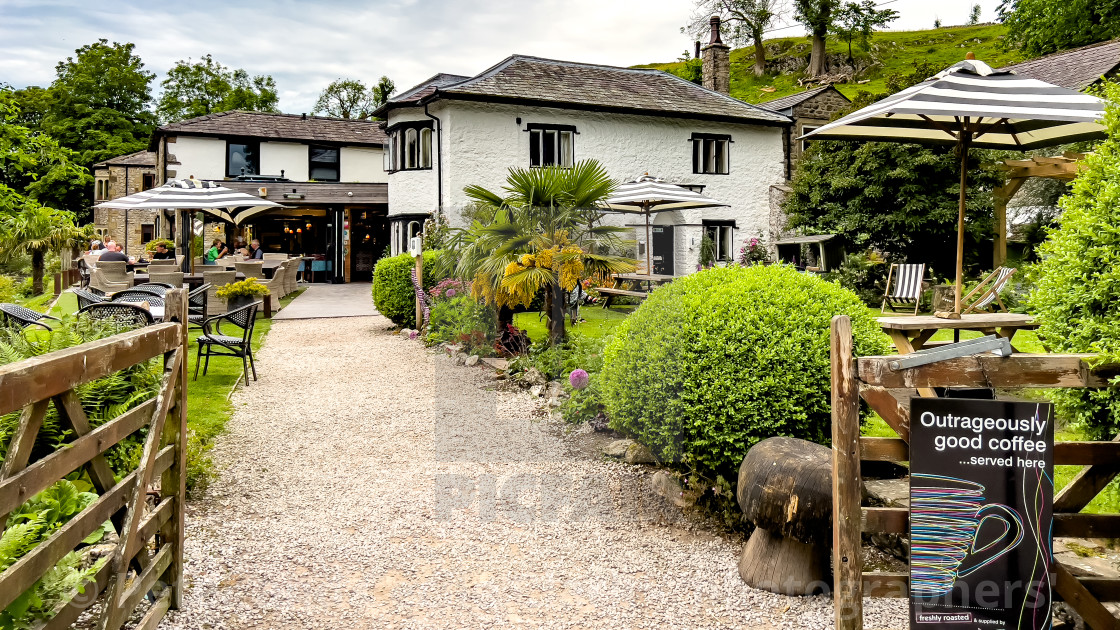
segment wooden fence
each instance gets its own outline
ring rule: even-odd
[[[863,624],[862,597],[908,597],[908,573],[862,572],[861,534],[878,532],[909,535],[909,511],[904,508],[862,508],[861,461],[900,462],[909,460],[909,400],[920,389],[939,387],[1016,388],[1101,388],[1120,373],[1120,366],[1092,366],[1093,355],[1042,355],[1016,354],[1009,357],[977,356],[949,360],[894,372],[888,363],[898,357],[853,357],[851,322],[847,316],[836,316],[831,323],[831,349],[833,470],[833,536],[835,628],[846,630],[860,630]],[[1120,471],[1120,436],[1112,442],[1057,442],[1054,449],[1054,464],[1085,466],[1075,478],[1054,497],[1054,537],[1120,538],[1120,515],[1079,513]],[[1055,561],[1055,594],[1078,612],[1092,630],[1120,630],[1120,624],[1101,603],[1120,601],[1120,580],[1100,578],[1075,578],[1064,565]],[[860,437],[860,399],[864,399],[897,434],[897,438]]]
[[[183,545],[183,501],[185,494],[187,293],[180,289],[167,293],[165,322],[0,367],[0,415],[23,409],[0,473],[0,514],[5,515],[75,470],[86,470],[99,496],[95,501],[0,574],[0,610],[7,607],[102,524],[111,519],[120,541],[91,584],[68,604],[61,605],[39,628],[48,629],[69,627],[90,605],[101,602],[99,629],[117,630],[159,581],[166,585],[136,628],[155,628],[169,607],[178,608],[182,599]],[[92,430],[75,391],[78,386],[163,355],[161,385],[155,397]],[[109,449],[144,428],[148,428],[139,467],[117,481],[103,454]],[[28,459],[50,404],[55,406],[62,426],[72,432],[72,440],[62,448],[31,463]],[[149,492],[158,475],[159,492]],[[149,494],[155,494],[154,507],[148,505]]]

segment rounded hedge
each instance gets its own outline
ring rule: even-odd
[[[798,272],[789,265],[714,268],[681,278],[657,290],[618,328],[605,350],[601,378],[602,394],[613,428],[634,436],[666,461],[683,461],[702,474],[719,475],[730,481],[746,453],[755,442],[774,436],[798,437],[827,445],[830,439],[830,320],[835,315],[846,314],[851,317],[857,355],[884,354],[889,344],[859,296],[837,284]]]
[[[411,279],[411,273],[415,265],[413,257],[406,253],[396,256],[382,258],[376,263],[373,276],[372,293],[374,304],[378,312],[400,326],[412,328],[416,327],[415,316],[415,292]],[[439,281],[434,272],[438,251],[424,251],[423,285],[426,291]]]

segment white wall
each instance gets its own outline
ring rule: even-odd
[[[438,208],[438,198],[435,174],[436,168],[431,169],[399,171],[387,173],[389,216],[418,213],[434,213]],[[388,121],[390,126],[406,121],[430,120],[420,108],[408,108],[392,111]],[[440,156],[446,167],[447,153],[446,148],[447,126],[446,120],[443,125],[445,155]],[[438,143],[433,135],[433,155],[436,155]],[[437,117],[443,112],[435,108],[430,108]],[[379,168],[384,169],[383,162]]]
[[[340,154],[340,182],[384,183],[388,181],[388,173],[384,171],[383,150],[379,148],[361,147],[342,147]]]
[[[185,179],[193,176],[197,179],[224,179],[226,175],[225,171],[226,143],[224,139],[202,137],[178,136],[175,143],[168,143],[167,150],[180,164],[169,164],[167,168],[176,172],[172,175],[168,173],[169,178]]]
[[[260,145],[259,168],[259,174],[278,175],[283,171],[286,178],[295,181],[307,181],[309,169],[309,153],[307,144],[288,142],[262,141]]]

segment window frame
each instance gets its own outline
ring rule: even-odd
[[[579,134],[575,125],[542,123],[528,123],[524,131],[529,134],[529,168],[545,168],[551,166],[557,166],[561,168],[571,168],[575,163],[575,136]],[[553,163],[546,163],[544,139],[546,133],[555,134],[553,142],[552,155]],[[537,139],[537,148],[535,156],[533,147],[535,136]],[[567,145],[565,153],[564,139],[567,138]],[[534,164],[534,156],[538,160],[538,164]],[[566,156],[568,164],[564,163]]]
[[[803,136],[819,128],[824,124],[802,124],[800,127],[800,131],[799,136]],[[801,139],[799,142],[800,147],[798,153],[799,156],[805,152],[809,147],[811,143],[816,141],[814,140]]]
[[[234,178],[242,176],[242,173],[230,174],[231,145],[242,145],[255,147],[253,153],[255,161],[254,167],[257,172],[247,172],[243,175],[260,175],[260,141],[252,138],[227,138],[226,142],[225,159],[225,172],[227,178]]]
[[[736,258],[736,252],[734,248],[735,242],[735,232],[737,228],[735,220],[702,220],[702,227],[704,234],[709,236],[714,241],[716,252],[716,262],[733,262]],[[721,250],[721,243],[728,242],[725,258]]]
[[[141,237],[141,241],[145,243],[149,242],[155,239],[155,223],[140,223]],[[146,231],[150,231],[150,238],[144,236]]]
[[[436,159],[432,145],[435,135],[433,120],[400,122],[386,129],[389,141],[387,147],[386,172],[391,173],[403,171],[432,170],[432,161]],[[411,154],[409,147],[409,135],[413,138],[415,154]]]
[[[96,179],[96,187],[95,196],[96,200],[105,200],[105,185],[106,181],[103,179]]]
[[[149,190],[155,187],[155,173],[142,173],[142,185],[141,187],[142,191]]]
[[[326,182],[339,182],[341,175],[341,146],[326,144],[308,144],[308,180],[312,180]],[[323,167],[322,165],[329,165],[333,164],[335,171],[335,175],[334,179],[326,179],[312,176],[317,164]],[[313,151],[317,149],[324,150],[331,150],[335,152],[335,158],[334,162],[317,161],[312,158]]]
[[[735,142],[730,134],[718,134],[693,132],[690,137],[693,174],[702,175],[731,175],[731,162],[730,155],[731,145]],[[707,170],[710,163],[716,164],[715,170]]]

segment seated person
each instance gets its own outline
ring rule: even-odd
[[[260,246],[259,240],[253,238],[249,252],[248,257],[251,259],[263,259],[264,253]]]
[[[229,253],[224,243],[219,239],[213,239],[211,246],[205,253],[203,260],[204,264],[208,265],[212,265],[216,264],[216,261]]]
[[[154,259],[175,259],[175,255],[173,250],[167,248],[164,243],[158,243],[152,257]]]
[[[120,261],[129,262],[128,256],[123,253],[122,248],[114,243],[111,242],[106,244],[106,251],[99,256],[98,261]]]

